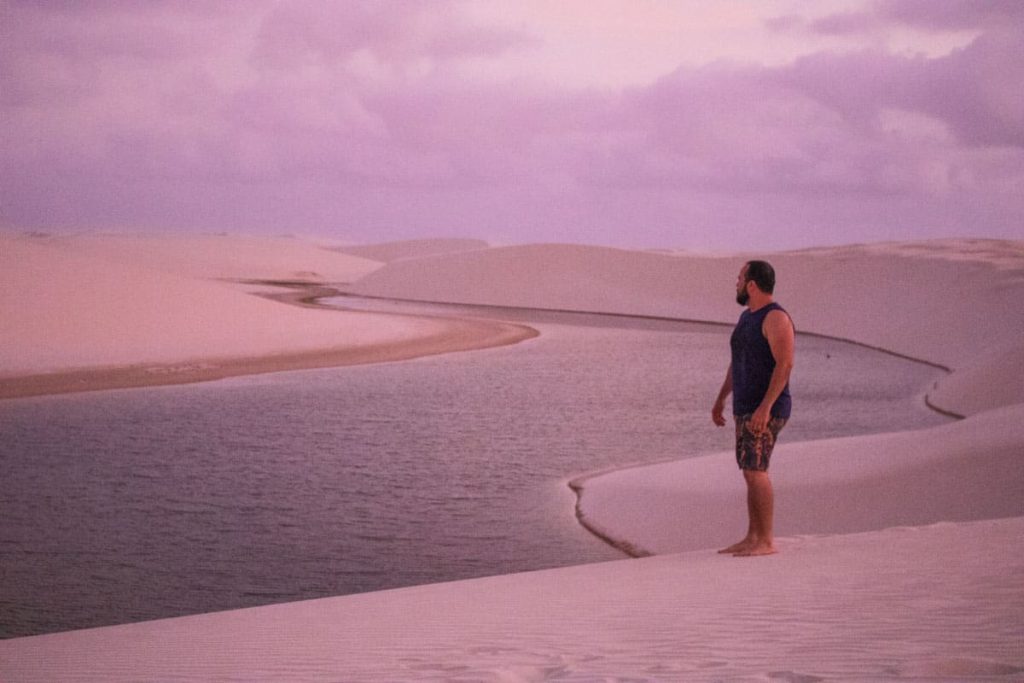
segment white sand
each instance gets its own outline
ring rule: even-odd
[[[771,460],[776,496],[776,533],[785,537],[797,534],[838,534],[883,529],[890,526],[926,525],[944,521],[963,521],[1024,516],[1024,476],[1008,470],[1008,462],[1024,456],[1024,439],[1016,425],[1024,424],[1024,403],[977,414],[967,419],[924,430],[793,443],[780,439],[777,458]],[[576,481],[583,486],[579,510],[603,534],[652,554],[726,546],[742,537],[746,529],[745,492],[731,451],[691,459],[645,466]]]
[[[799,330],[846,338],[953,367],[962,367],[982,349],[1018,340],[1024,326],[1024,317],[1009,305],[1024,294],[1024,243],[991,241],[983,252],[973,242],[939,241],[914,244],[871,245],[771,254],[778,276],[776,298],[788,308]],[[744,259],[757,255],[725,257],[674,255],[574,245],[527,245],[400,261],[387,265],[357,282],[352,291],[378,296],[676,317],[734,323],[740,310],[733,300],[733,284]]]
[[[1024,400],[1024,376],[1020,362],[1024,316],[1012,302],[1024,300],[1024,243],[993,240],[939,240],[912,244],[859,245],[770,255],[779,277],[775,297],[789,309],[799,331],[839,337],[964,371],[955,389],[935,391],[933,404],[961,415]],[[744,260],[758,255],[728,257],[629,251],[574,245],[528,245],[401,261],[383,267],[357,282],[352,291],[376,296],[660,316],[734,323],[739,310],[732,298],[732,285]]]
[[[1007,343],[998,343],[993,347],[979,345],[976,353],[965,357],[963,365],[958,365],[954,373],[940,382],[937,388],[929,393],[929,400],[934,405],[961,415],[972,415],[1001,406],[1024,402],[1024,340],[1019,338],[1024,334],[1024,320],[1020,325],[1018,339]],[[1014,315],[1013,305],[1008,303],[1008,315]]]
[[[762,558],[731,558],[709,550],[737,540],[743,529],[743,484],[728,453],[605,474],[584,480],[581,507],[588,521],[618,539],[662,556],[0,642],[0,679],[16,681],[227,680],[450,680],[454,681],[623,680],[1024,680],[1024,502],[1021,378],[1021,316],[1016,304],[1024,293],[1024,249],[1020,243],[964,241],[815,250],[771,256],[781,276],[777,297],[790,309],[800,329],[838,336],[947,365],[956,371],[931,392],[935,402],[971,417],[929,430],[780,445],[773,461],[780,554]],[[730,294],[742,258],[704,257],[551,245],[484,250],[394,261],[361,279],[356,290],[383,296],[675,316],[732,322],[739,311]]]
[[[488,247],[488,243],[481,240],[451,238],[447,239],[415,240],[408,240],[378,244],[335,247],[336,251],[380,262],[392,262],[398,260],[448,254],[484,249]]]
[[[346,281],[366,274],[381,264],[290,240],[222,237],[88,236],[46,239],[0,235],[0,375],[8,389],[16,384],[10,379],[47,375],[47,387],[58,387],[54,373],[66,374],[65,389],[166,383],[185,372],[189,379],[214,378],[231,374],[389,359],[491,345],[530,336],[523,327],[459,324],[419,317],[301,308],[253,296],[229,280],[242,279]],[[133,377],[119,384],[104,383],[104,371],[143,366]],[[30,382],[20,381],[14,391],[0,390],[0,396],[34,393]]]
[[[0,642],[0,670],[9,681],[421,681],[811,681],[816,679],[863,681],[921,677],[925,680],[1021,680],[1020,621],[1024,567],[1018,548],[1024,522],[1019,519],[898,529],[868,534],[788,539],[784,554],[756,560],[739,560],[704,551],[404,589]],[[954,554],[937,553],[935,548],[957,548]]]
[[[299,280],[340,283],[357,280],[380,267],[380,260],[342,255],[337,251],[293,238],[232,235],[109,234],[85,233],[71,236],[54,236],[44,240],[35,240],[80,256],[137,267],[149,268],[178,275],[208,279]]]

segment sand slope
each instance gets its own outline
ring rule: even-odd
[[[345,254],[294,238],[276,237],[255,237],[240,235],[102,234],[86,233],[72,236],[56,236],[36,241],[77,255],[134,267],[153,269],[188,277],[210,279],[239,279],[292,280],[338,283],[348,282],[361,278],[381,266],[379,261]]]
[[[788,308],[799,330],[841,337],[957,369],[970,367],[986,349],[1017,343],[1024,328],[1024,316],[1010,304],[1024,297],[1024,243],[990,240],[852,246],[768,255],[779,275],[776,298]],[[527,245],[395,262],[371,273],[351,287],[356,292],[376,296],[676,317],[733,323],[740,312],[732,298],[736,274],[749,255],[715,257],[628,251],[575,245]],[[997,362],[995,367],[1006,367],[1012,374],[978,370],[999,386],[964,387],[967,412],[977,392],[1016,400],[1023,370]],[[957,408],[948,395],[943,399],[955,413]],[[992,406],[991,399],[981,397],[979,403]]]
[[[116,364],[170,362],[209,357],[250,356],[392,340],[424,331],[425,323],[366,314],[303,310],[239,292],[228,285],[91,255],[57,245],[20,240],[4,240],[4,268],[0,270],[0,316],[4,321],[0,351],[0,373],[7,375]]]
[[[911,680],[944,681],[983,680],[1018,681],[1024,671],[1021,649],[1024,563],[1018,547],[1024,520],[1016,519],[898,529],[837,537],[788,538],[785,553],[757,560],[741,560],[705,551],[442,584],[0,642],[0,676],[19,683],[61,681],[365,681],[846,681]],[[936,552],[936,548],[957,548],[955,553]]]
[[[1024,404],[1018,404],[925,430],[791,443],[782,438],[772,465],[776,494],[776,533],[783,536],[812,533],[845,533],[941,522],[1024,516],[1024,473],[1006,464],[1024,454],[1024,438],[1014,426],[1024,422]],[[607,536],[653,554],[725,546],[742,537],[746,527],[745,491],[731,451],[692,459],[645,466],[578,480],[574,485],[582,488],[579,509],[586,521]]]
[[[936,388],[929,392],[929,401],[933,406],[962,415],[972,415],[1001,406],[1024,402],[1024,341],[1019,341],[997,344],[992,348],[979,344],[978,352],[964,359],[964,365],[958,367],[953,374],[941,380]],[[1013,315],[1013,311],[1008,309],[1007,314]]]
[[[369,295],[482,304],[685,317],[723,321],[731,320],[737,308],[728,295],[729,280],[725,281],[726,291],[723,297],[721,277],[733,269],[734,259],[697,258],[691,259],[654,253],[575,245],[544,244],[497,248],[392,263],[359,280],[350,290]]]
[[[421,317],[303,308],[252,295],[229,280],[240,278],[306,280],[316,277],[345,281],[379,267],[379,263],[286,240],[210,237],[95,236],[40,238],[0,235],[0,387],[0,397],[73,390],[195,381],[230,375],[393,359],[513,342],[536,334],[523,326],[445,321]],[[44,374],[43,383],[11,379]],[[111,381],[108,370],[132,375]]]

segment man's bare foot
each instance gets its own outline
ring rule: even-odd
[[[777,551],[773,544],[755,544],[737,552],[733,553],[735,557],[748,557],[775,554]]]
[[[741,541],[718,551],[719,554],[736,554],[748,550],[756,545],[755,541],[748,538],[746,538]]]

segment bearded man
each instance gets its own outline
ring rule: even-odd
[[[741,315],[731,337],[731,363],[712,410],[712,420],[718,426],[725,426],[725,400],[732,392],[736,437],[736,458],[747,485],[748,531],[742,540],[718,552],[739,556],[757,556],[775,553],[773,530],[774,496],[768,468],[777,437],[790,416],[792,405],[788,382],[794,362],[795,330],[788,313],[773,300],[776,273],[767,261],[753,260],[743,264],[736,285],[736,302],[747,308]]]

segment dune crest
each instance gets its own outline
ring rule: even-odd
[[[449,238],[445,239],[407,240],[375,244],[332,247],[330,250],[380,262],[390,262],[404,259],[438,255],[442,255],[488,248],[488,243],[482,240],[472,239]]]
[[[132,267],[151,269],[186,277],[209,279],[291,280],[338,283],[355,281],[382,266],[379,261],[346,254],[299,239],[286,237],[257,237],[241,235],[134,233],[114,234],[84,233],[79,235],[57,236],[34,240],[34,243],[59,249],[67,253]]]

